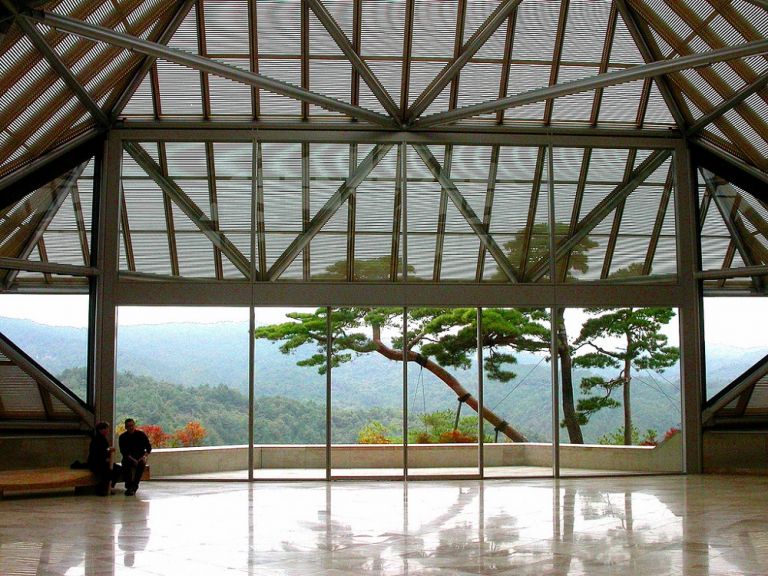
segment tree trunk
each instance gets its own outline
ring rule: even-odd
[[[569,435],[570,443],[575,444],[583,444],[583,438],[581,429],[579,425],[575,408],[572,374],[572,359],[568,342],[566,329],[564,323],[564,309],[560,308],[557,313],[558,314],[557,323],[557,333],[558,355],[560,359],[561,371],[562,401],[563,415],[567,431]]]
[[[630,369],[631,365],[629,360],[625,360],[623,394],[624,416],[624,445],[632,445],[632,418],[630,394],[630,384],[631,380],[630,373]]]
[[[442,367],[429,359],[413,351],[409,351],[407,361],[416,362],[436,376],[455,392],[458,398],[465,398],[464,402],[476,412],[480,411],[477,399],[473,396],[462,386],[460,382]],[[508,423],[500,418],[489,409],[483,408],[483,418],[511,440],[515,442],[527,442],[527,438]],[[380,338],[380,329],[374,326],[372,339],[376,347],[376,351],[391,360],[403,361],[403,351],[390,348],[383,344]]]

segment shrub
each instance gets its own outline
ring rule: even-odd
[[[477,442],[477,437],[465,433],[459,430],[451,430],[440,434],[439,439],[439,443],[473,443]]]
[[[666,441],[670,439],[675,435],[680,432],[680,429],[676,427],[671,427],[665,434],[663,440],[664,441]]]
[[[392,440],[387,437],[388,430],[381,422],[373,421],[364,426],[358,434],[358,444],[391,444]]]
[[[199,421],[190,421],[182,428],[177,431],[174,435],[174,437],[182,447],[193,447],[202,446],[205,438],[208,434],[206,429],[201,424]]]

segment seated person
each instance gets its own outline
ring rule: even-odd
[[[88,467],[97,478],[97,493],[105,496],[110,493],[110,483],[113,488],[122,473],[119,465],[112,466],[112,454],[115,450],[110,444],[110,425],[106,422],[100,422],[96,424],[95,430],[90,443],[87,463]]]
[[[152,449],[149,439],[143,431],[137,429],[133,418],[129,418],[125,420],[125,431],[119,436],[119,446],[122,457],[122,468],[126,486],[125,495],[130,496],[134,495],[138,489],[139,484],[147,462],[148,456]]]

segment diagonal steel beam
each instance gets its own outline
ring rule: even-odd
[[[94,414],[75,397],[62,388],[52,376],[42,369],[30,358],[4,335],[0,332],[0,352],[33,379],[43,389],[59,400],[68,408],[89,425],[94,425]]]
[[[44,273],[49,274],[56,274],[80,277],[98,276],[99,270],[93,267],[43,262],[37,262],[24,259],[0,257],[0,269],[19,270]]]
[[[365,61],[361,58],[344,32],[323,3],[319,0],[306,0],[309,6],[345,55],[359,75],[366,83],[387,112],[399,124],[403,123],[399,109],[388,92]]]
[[[674,165],[671,164],[665,184],[661,196],[654,226],[646,253],[642,271],[642,276],[647,276],[651,274],[653,262],[660,238],[661,232],[666,216],[674,186]]]
[[[706,169],[700,169],[710,195],[715,204],[735,246],[746,266],[751,267],[761,264],[754,257],[736,221],[738,210],[737,202],[741,200],[737,192],[733,190],[727,182],[719,178],[713,173]],[[764,283],[761,277],[753,276],[752,283],[757,291],[762,292],[764,288]]]
[[[745,87],[729,99],[723,102],[709,113],[704,115],[700,119],[690,126],[686,132],[686,136],[694,135],[735,107],[743,102],[752,95],[768,85],[768,72],[760,76],[748,86]]]
[[[676,58],[669,60],[658,61],[565,83],[531,90],[523,93],[460,108],[456,110],[433,114],[418,120],[414,123],[413,128],[423,128],[451,123],[462,119],[525,105],[545,100],[569,95],[652,77],[658,77],[670,73],[729,60],[768,53],[768,40],[760,40],[739,45]]]
[[[394,127],[393,121],[384,115],[277,80],[207,58],[169,47],[159,43],[146,40],[64,16],[47,12],[34,11],[29,16],[47,26],[71,33],[90,40],[103,42],[158,58],[200,71],[205,72],[319,106],[326,109],[339,112],[386,127]]]
[[[288,267],[343,204],[355,191],[358,185],[365,179],[392,147],[393,143],[376,145],[350,176],[337,190],[311,220],[306,228],[288,247],[274,263],[267,273],[267,279],[274,282]]]
[[[629,194],[633,191],[667,160],[671,154],[671,150],[660,150],[651,154],[638,168],[633,171],[629,179],[618,186],[610,193],[582,219],[574,233],[560,242],[557,246],[554,256],[556,261],[576,247],[589,233],[592,229],[605,219],[608,214],[626,199]],[[535,282],[544,276],[549,270],[551,255],[534,265],[525,281]]]
[[[646,63],[657,61],[646,36],[641,29],[634,15],[625,0],[614,0],[613,3],[619,11],[625,24],[633,39],[641,55]],[[657,79],[657,84],[660,92],[677,126],[682,130],[686,127],[686,121],[678,102],[667,78],[660,75]]]
[[[445,86],[455,78],[466,64],[477,52],[517,7],[523,0],[504,0],[488,17],[465,44],[460,54],[444,67],[432,81],[416,99],[408,110],[407,122],[412,122],[421,115],[439,95]]]
[[[481,220],[476,214],[469,204],[426,145],[415,144],[412,145],[424,163],[451,199],[456,207],[478,237],[481,243],[494,258],[500,268],[512,282],[518,282],[517,275],[500,247],[486,229]]]
[[[77,180],[85,169],[87,162],[85,162],[57,180],[55,186],[51,191],[51,203],[46,207],[45,212],[41,214],[33,232],[24,245],[16,255],[16,257],[23,260],[27,259],[43,236],[45,232],[63,204],[70,191],[76,184]],[[3,288],[8,289],[13,283],[18,274],[19,270],[9,270],[3,281]]]
[[[97,125],[107,128],[111,125],[107,115],[93,99],[69,68],[47,42],[43,36],[37,29],[34,23],[28,21],[26,17],[22,16],[15,20],[31,42],[43,55],[49,64],[56,72],[65,84],[76,96],[81,103],[90,113]],[[2,0],[6,5],[10,4],[9,0]]]
[[[250,262],[224,234],[216,230],[212,222],[185,192],[170,178],[163,175],[160,167],[139,144],[132,142],[125,142],[125,149],[137,163],[191,220],[198,228],[232,263],[246,278],[250,280]]]
[[[768,188],[768,174],[719,148],[698,136],[693,136],[688,141],[695,145],[694,151],[696,159],[703,165],[711,165],[715,162],[721,162],[718,170],[729,170],[732,174],[723,174],[731,181],[737,184],[757,198],[766,201],[766,194],[762,191]],[[735,180],[736,176],[746,180],[743,184]]]

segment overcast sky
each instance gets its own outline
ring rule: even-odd
[[[768,298],[707,298],[705,302],[706,339],[708,344],[748,347],[764,346],[766,341],[766,327],[768,323]],[[88,296],[76,296],[58,295],[54,296],[5,294],[0,297],[0,317],[21,318],[48,325],[82,327],[87,326]],[[121,307],[117,318],[120,326],[172,323],[177,322],[209,323],[228,322],[248,322],[247,308],[222,308],[200,307],[194,308],[172,307]],[[257,323],[264,324],[282,321],[286,308],[257,308]],[[577,334],[583,315],[574,310],[566,314],[567,327],[570,334]],[[671,343],[677,344],[675,319],[667,332]]]

